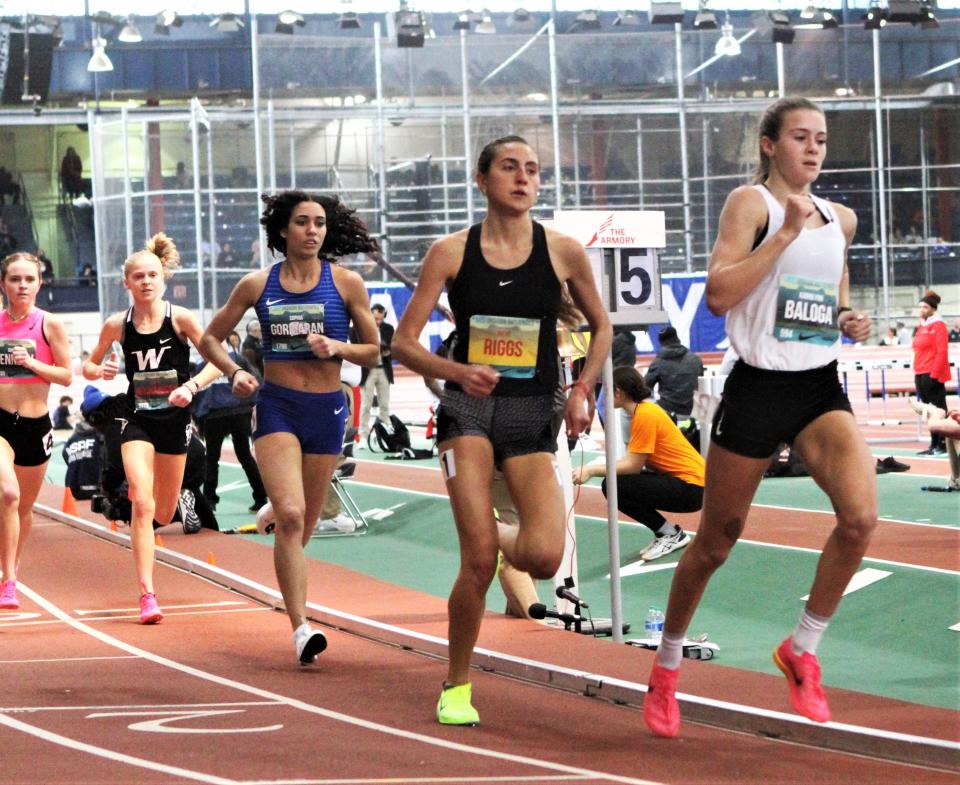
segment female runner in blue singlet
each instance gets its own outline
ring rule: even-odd
[[[538,197],[540,170],[537,154],[522,137],[510,136],[489,143],[479,155],[477,181],[489,204],[484,221],[436,241],[425,257],[418,284],[399,325],[392,344],[396,358],[425,377],[447,379],[437,418],[440,459],[460,540],[461,567],[449,599],[449,672],[436,709],[440,724],[475,725],[480,719],[471,702],[470,659],[478,636],[486,592],[495,574],[499,548],[513,566],[541,579],[555,575],[563,554],[565,510],[555,462],[554,398],[562,382],[555,334],[565,286],[591,327],[591,341],[585,366],[565,405],[567,436],[578,436],[588,426],[587,399],[611,347],[612,331],[601,302],[585,251],[580,243],[533,221],[530,212]],[[450,359],[438,358],[419,343],[420,334],[445,287],[456,322],[458,339]],[[496,526],[491,491],[495,467],[501,469],[519,513],[519,527]]]
[[[358,217],[334,196],[318,196],[295,190],[262,197],[266,206],[261,217],[270,249],[285,256],[282,262],[244,276],[209,325],[201,343],[204,355],[231,379],[234,394],[244,398],[258,392],[258,380],[232,361],[221,343],[251,307],[255,309],[263,335],[264,384],[259,389],[253,434],[257,462],[275,517],[274,562],[278,581],[293,631],[294,644],[301,666],[311,663],[327,646],[324,634],[311,628],[306,615],[307,574],[304,548],[318,519],[342,445],[347,409],[340,382],[340,369],[343,359],[372,368],[379,361],[379,335],[370,310],[368,295],[361,276],[334,263],[339,256],[376,251],[378,246]],[[356,327],[361,342],[347,343],[351,319]]]
[[[806,605],[795,630],[774,652],[774,661],[786,676],[792,704],[797,712],[819,723],[830,719],[830,711],[821,685],[816,646],[865,552],[877,517],[875,464],[838,379],[837,363],[841,334],[857,342],[870,336],[869,315],[850,309],[846,253],[856,230],[856,215],[849,209],[810,194],[826,155],[827,127],[822,109],[804,98],[787,98],[770,105],[761,120],[759,130],[760,167],[753,185],[736,188],[726,200],[709,266],[706,293],[708,306],[715,314],[727,314],[726,331],[739,358],[725,383],[722,400],[714,418],[707,460],[703,508],[698,533],[678,564],[672,583],[664,627],[644,702],[644,719],[655,734],[671,738],[679,732],[680,716],[675,693],[685,633],[711,575],[723,564],[742,532],[758,483],[781,442],[793,444],[816,483],[830,496],[837,522],[823,549]]]

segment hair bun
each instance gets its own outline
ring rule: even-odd
[[[925,303],[935,310],[937,309],[941,301],[941,297],[931,289],[932,290],[927,290],[923,297],[920,298],[920,301]]]
[[[164,269],[171,269],[179,266],[180,260],[180,256],[174,241],[163,232],[159,232],[149,239],[145,245],[145,249],[155,255],[159,258]]]

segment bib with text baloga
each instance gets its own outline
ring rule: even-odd
[[[276,352],[292,352],[311,351],[306,339],[309,334],[324,334],[324,304],[320,303],[270,305],[268,309],[272,350]]]
[[[36,342],[32,339],[1,339],[0,344],[0,378],[21,378],[35,376],[34,372],[23,366],[17,364],[14,359],[12,349],[17,346],[23,346],[31,357],[36,357]]]
[[[490,365],[504,377],[524,379],[534,378],[537,362],[540,326],[540,320],[531,318],[495,316],[476,314],[470,317],[468,355],[468,362],[472,364]]]
[[[780,341],[793,341],[824,345],[832,345],[838,340],[839,332],[836,321],[837,317],[838,288],[836,284],[787,274],[780,275],[776,317],[773,332],[774,337]]]
[[[168,400],[170,393],[180,385],[176,369],[160,371],[149,371],[135,372],[133,377],[134,393],[136,402],[135,411],[153,411],[171,408]]]

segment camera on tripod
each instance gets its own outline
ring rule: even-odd
[[[132,515],[132,508],[129,499],[124,495],[111,495],[95,494],[91,499],[91,512],[98,513],[102,515],[109,520],[113,521],[130,522]],[[126,488],[125,482],[122,488]]]

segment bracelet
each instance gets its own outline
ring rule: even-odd
[[[186,381],[183,385],[189,389],[194,396],[200,391],[200,386],[195,380],[191,378]],[[195,387],[191,390],[189,385],[192,381]]]
[[[836,320],[838,328],[839,326],[840,316],[846,312],[851,312],[854,310],[850,307],[845,306],[841,306],[837,308]]]
[[[229,378],[230,383],[233,384],[236,374],[244,370],[242,367],[239,367],[233,371]]]
[[[578,380],[564,388],[567,390],[571,390],[578,389],[582,394],[585,398],[589,398],[589,389],[584,382]]]

